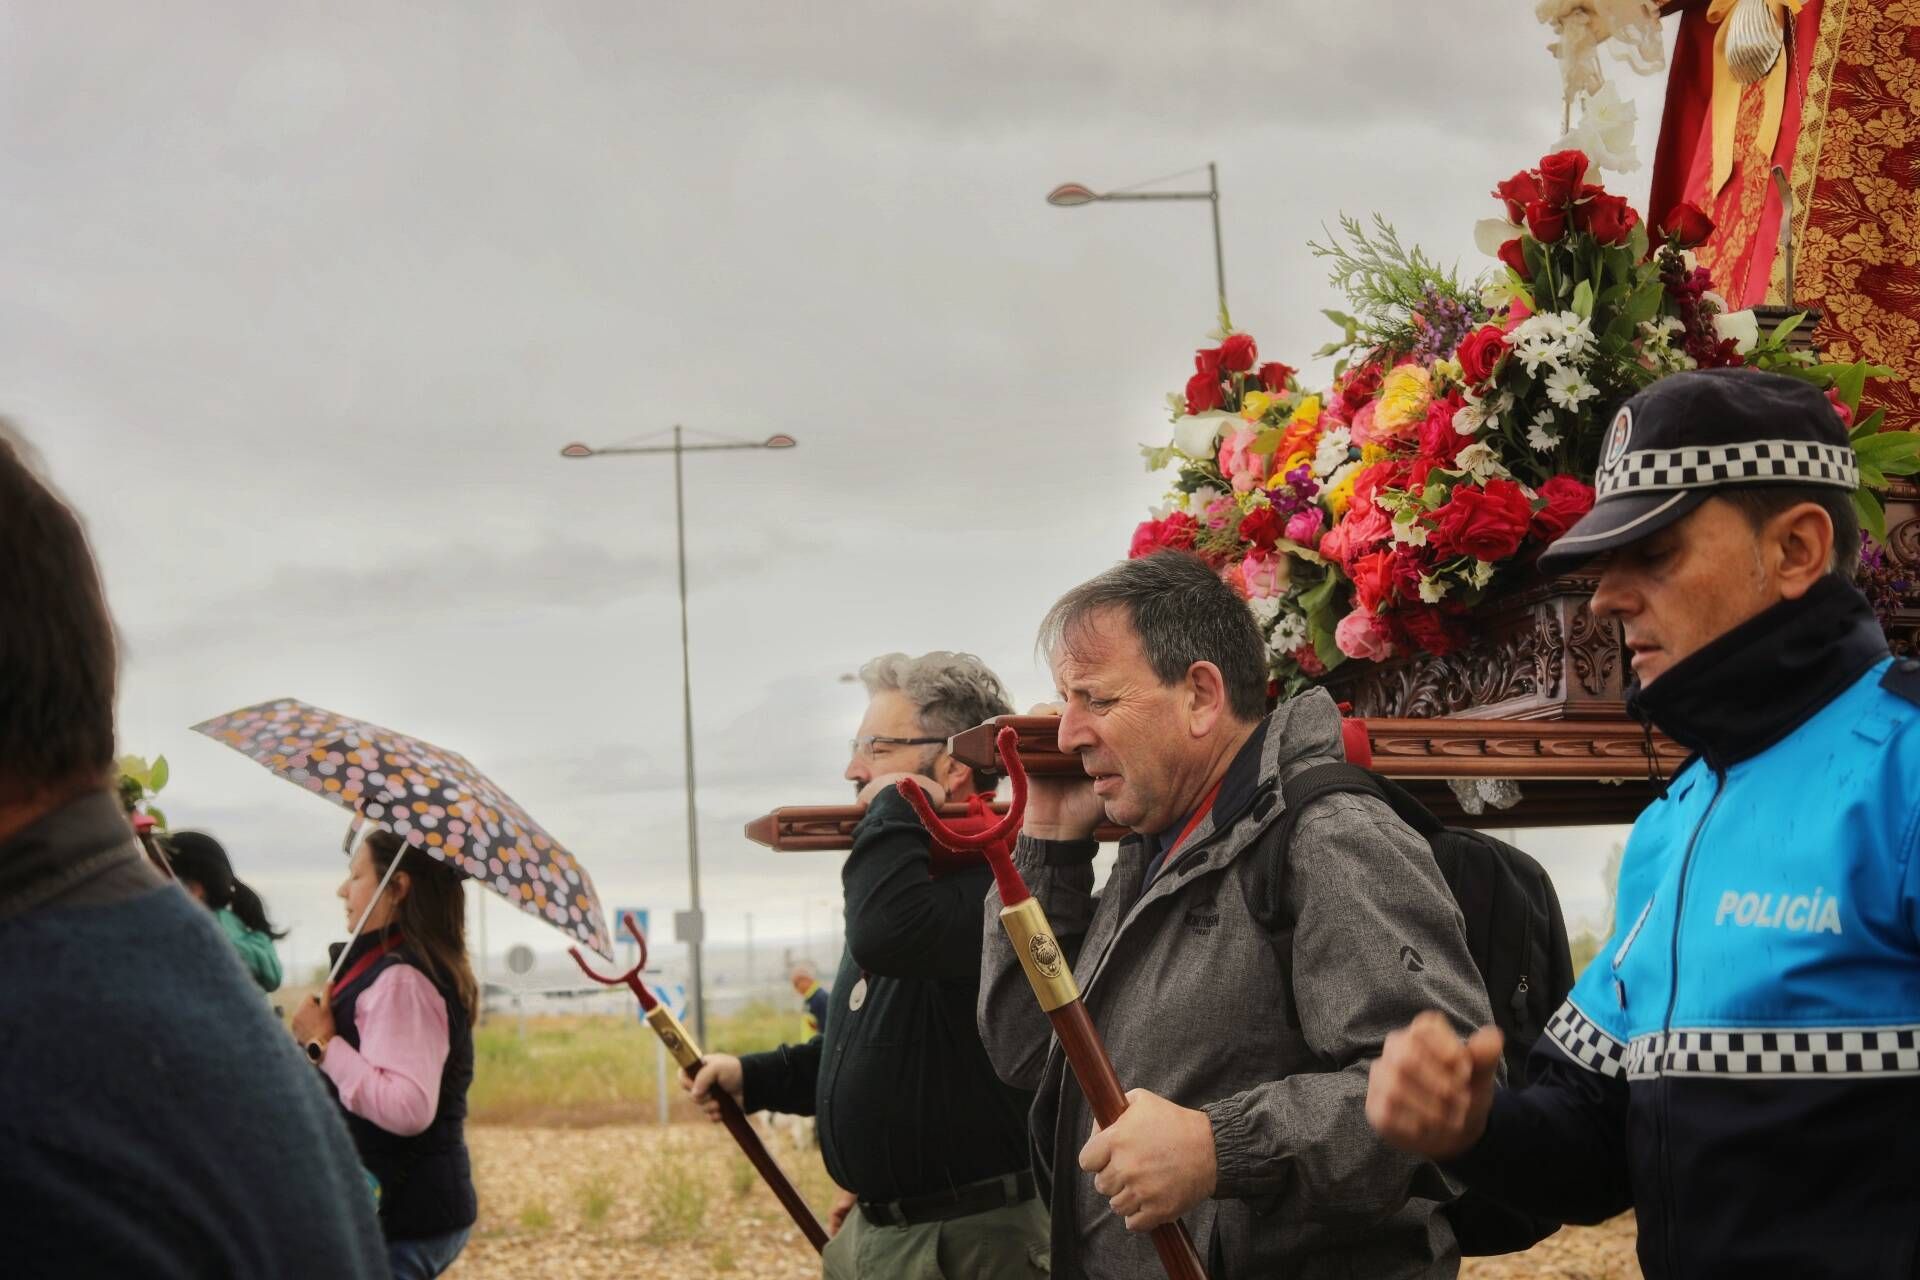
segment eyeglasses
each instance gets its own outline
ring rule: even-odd
[[[876,747],[944,745],[948,739],[940,737],[928,737],[906,738],[877,735],[853,738],[850,743],[853,755],[858,758],[873,759]]]

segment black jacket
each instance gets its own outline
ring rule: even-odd
[[[409,964],[432,982],[447,1008],[449,1050],[442,1072],[433,1121],[418,1135],[398,1135],[342,1109],[361,1160],[380,1184],[379,1214],[383,1231],[390,1240],[414,1240],[440,1236],[472,1225],[477,1220],[477,1202],[464,1134],[468,1090],[473,1076],[474,1052],[471,1030],[458,995],[434,979],[403,944],[379,957],[332,998],[330,1005],[338,1035],[357,1050],[361,1046],[355,1015],[358,1000],[389,967]],[[342,972],[351,972],[357,960],[383,943],[395,931],[391,928],[357,938]]]
[[[1002,1085],[988,1060],[975,1026],[984,899],[992,877],[984,862],[936,879],[931,872],[930,839],[905,800],[891,787],[878,796],[855,831],[853,848],[843,868],[847,943],[831,993],[831,1009],[823,1036],[742,1059],[746,1109],[817,1115],[823,1158],[835,1183],[877,1204],[950,1189],[1030,1167],[1024,1124],[1032,1095]],[[859,1009],[849,1007],[857,990],[865,996]]]

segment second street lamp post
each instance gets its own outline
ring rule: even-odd
[[[1224,326],[1228,320],[1220,214],[1220,197],[1216,164],[1210,161],[1206,166],[1210,185],[1206,191],[1148,191],[1133,189],[1099,192],[1078,183],[1063,183],[1048,193],[1047,202],[1057,207],[1075,207],[1101,201],[1206,201],[1210,203],[1216,275],[1216,286],[1220,323]]]
[[[621,455],[672,454],[674,462],[676,535],[683,695],[683,732],[690,904],[691,1008],[696,1038],[704,1043],[707,1039],[703,977],[704,916],[701,909],[693,728],[692,721],[682,460],[684,453],[728,450],[792,448],[797,442],[791,435],[780,433],[759,441],[723,441],[684,444],[682,426],[672,427],[672,445],[622,445],[595,447],[573,442],[560,449],[561,457],[576,459]]]

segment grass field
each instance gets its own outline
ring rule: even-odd
[[[579,1016],[526,1018],[524,1038],[515,1017],[494,1015],[475,1034],[476,1070],[469,1096],[469,1113],[473,1123],[570,1126],[651,1121],[657,1116],[657,1037],[637,1019]],[[762,1004],[710,1022],[708,1050],[739,1054],[764,1050],[807,1035],[802,1015]],[[669,1097],[676,1105],[684,1102],[684,1095],[670,1078]]]

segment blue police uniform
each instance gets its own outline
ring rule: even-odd
[[[1848,583],[1830,576],[1800,600],[1776,606],[1677,665],[1636,698],[1637,707],[1696,753],[1635,825],[1621,865],[1614,930],[1532,1053],[1528,1087],[1497,1094],[1486,1134],[1456,1168],[1475,1187],[1565,1221],[1596,1221],[1632,1206],[1639,1212],[1641,1266],[1649,1277],[1920,1276],[1920,660],[1891,658],[1870,607]]]

